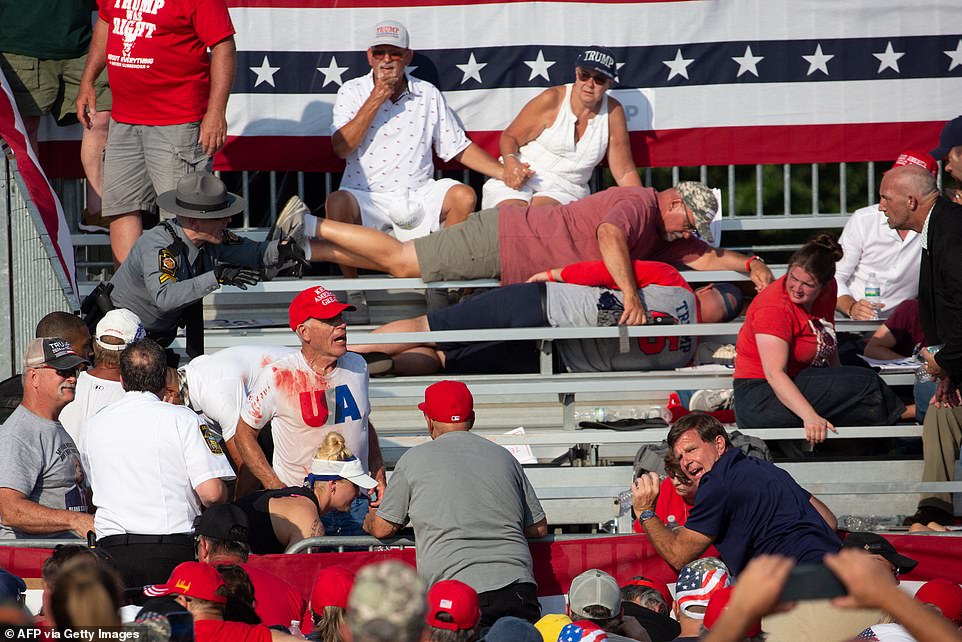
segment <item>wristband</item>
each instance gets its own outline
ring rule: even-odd
[[[852,316],[852,312],[854,309],[855,305],[857,305],[857,301],[856,299],[855,301],[853,297],[853,303],[850,306],[848,313],[849,318],[853,318]]]
[[[750,271],[750,266],[753,261],[760,261],[764,266],[765,262],[760,256],[755,255],[746,261],[745,268],[746,272]]]
[[[548,272],[547,273],[548,281],[553,282],[555,282],[556,279],[554,277],[552,268],[546,271]]]

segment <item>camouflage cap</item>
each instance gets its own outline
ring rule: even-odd
[[[417,640],[425,624],[426,599],[424,585],[412,567],[399,561],[386,561],[365,566],[358,572],[348,602],[347,619],[355,638],[373,637],[377,639]]]
[[[685,181],[676,185],[675,188],[685,204],[693,213],[695,226],[700,237],[710,243],[714,241],[709,225],[717,212],[719,207],[718,201],[710,188],[703,183],[691,181]]]

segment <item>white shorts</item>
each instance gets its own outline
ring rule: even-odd
[[[450,188],[463,184],[453,179],[445,178],[438,180],[431,179],[419,188],[389,192],[371,192],[342,187],[338,189],[353,195],[357,202],[361,213],[361,221],[364,226],[384,231],[392,230],[396,240],[403,241],[426,236],[440,229],[440,216],[445,195]]]
[[[541,175],[535,174],[518,190],[511,189],[499,179],[489,179],[483,184],[481,210],[495,207],[504,200],[515,199],[530,203],[534,196],[539,196],[551,198],[563,205],[590,195],[590,191],[586,185],[582,186],[560,180],[548,174]]]

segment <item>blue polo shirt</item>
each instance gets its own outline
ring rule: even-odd
[[[685,524],[686,528],[713,538],[722,559],[734,574],[739,574],[751,558],[761,554],[778,554],[793,558],[799,563],[817,563],[828,553],[838,552],[841,542],[810,503],[811,494],[797,484],[788,473],[761,459],[746,457],[739,449],[730,447],[701,479],[693,507]]]

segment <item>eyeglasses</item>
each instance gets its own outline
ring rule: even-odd
[[[606,85],[611,79],[605,74],[580,67],[576,69],[577,78],[582,82],[586,82],[591,80],[597,85]]]
[[[698,233],[696,225],[693,221],[693,214],[688,206],[682,201],[683,208],[685,220],[682,232]]]
[[[77,375],[83,368],[79,365],[66,369],[60,369],[49,366],[43,365],[45,366],[39,366],[38,369],[45,369],[54,370],[58,376],[65,379],[78,376]]]
[[[388,57],[398,59],[402,58],[405,54],[405,50],[401,49],[372,48],[370,51],[372,57],[377,58]]]

